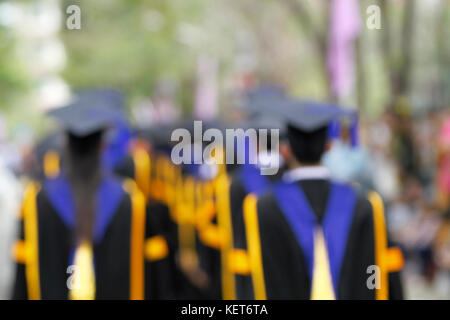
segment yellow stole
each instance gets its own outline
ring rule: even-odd
[[[336,299],[333,287],[332,278],[331,274],[328,254],[325,240],[322,228],[318,226],[315,231],[314,238],[314,263],[312,279],[311,296],[311,300],[334,300]]]
[[[75,279],[74,288],[71,288],[69,292],[69,296],[71,300],[91,300],[95,299],[96,286],[95,285],[95,274],[93,260],[93,251],[91,243],[87,241],[82,241],[80,245],[76,249],[74,257],[74,264],[77,268],[75,270]]]

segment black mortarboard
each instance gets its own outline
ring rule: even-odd
[[[353,122],[352,127],[352,144],[356,146],[357,140],[357,116],[354,111],[348,110],[333,104],[308,101],[302,101],[292,100],[281,107],[279,112],[281,113],[288,126],[288,137],[297,159],[305,163],[312,163],[316,162],[323,152],[327,140],[338,137],[339,133],[337,128],[339,123],[340,118],[351,118]]]
[[[105,129],[111,125],[113,125],[119,116],[116,112],[105,107],[105,102],[100,99],[95,99],[90,95],[77,95],[69,105],[64,107],[52,110],[48,114],[59,121],[67,132],[79,137],[84,137],[94,133]]]
[[[123,111],[125,108],[125,98],[123,93],[115,89],[111,88],[90,88],[86,89],[76,90],[76,96],[82,99],[87,99],[98,106],[101,106],[114,109],[118,111]]]
[[[246,102],[244,105],[244,109],[247,113],[247,118],[242,123],[238,124],[245,129],[251,128],[258,129],[280,129],[280,135],[284,135],[285,131],[285,123],[282,112],[280,114],[280,109],[290,101],[283,90],[279,87],[274,85],[266,84],[248,91],[246,97]]]
[[[300,131],[307,133],[315,131],[325,127],[329,126],[332,121],[342,115],[343,113],[342,109],[336,106],[329,104],[325,104],[307,101],[303,101],[291,100],[279,108],[279,112],[287,123],[290,126]]]
[[[123,93],[115,89],[104,88],[102,89],[93,88],[91,89],[85,89],[77,91],[76,95],[80,100],[85,101],[92,106],[99,108],[104,108],[109,110],[108,112],[112,114],[115,113],[117,123],[123,123],[128,124],[128,118],[125,112],[125,99]]]
[[[194,122],[197,121],[201,121],[202,135],[206,130],[211,129],[217,129],[221,131],[223,135],[224,134],[227,127],[229,127],[228,123],[225,121],[220,119],[212,120],[202,120],[191,117],[187,117],[172,124],[173,130],[179,128],[183,128],[187,130],[193,135],[194,133]]]
[[[252,115],[255,113],[261,113],[272,112],[274,108],[285,101],[286,97],[285,92],[279,87],[275,85],[267,84],[263,84],[246,92],[243,108],[248,114]]]
[[[273,112],[268,112],[264,113],[257,113],[251,116],[247,119],[240,123],[236,126],[245,130],[252,128],[257,130],[262,129],[272,130],[273,129],[278,129],[279,131],[280,137],[284,136],[286,132],[286,127],[285,122],[283,118],[280,114]]]
[[[358,138],[358,119],[357,112],[334,104],[309,101],[301,101],[291,100],[280,106],[278,113],[282,114],[287,124],[296,129],[308,133],[329,126],[329,139],[338,138],[340,127],[339,122],[341,118],[349,119],[350,123],[352,139],[352,144],[357,146]]]

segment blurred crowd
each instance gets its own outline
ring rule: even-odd
[[[336,141],[322,160],[337,180],[359,183],[366,190],[373,189],[379,192],[385,203],[388,226],[392,239],[403,251],[406,261],[406,267],[403,275],[406,285],[406,298],[450,298],[450,111],[443,109],[434,109],[421,114],[415,114],[400,103],[386,110],[378,119],[361,118],[359,123],[360,141],[358,147],[351,147],[349,141],[351,139],[350,128],[342,126],[342,139]],[[11,250],[17,231],[16,217],[20,207],[24,186],[31,176],[35,175],[39,160],[38,141],[42,146],[42,139],[33,135],[30,128],[22,127],[8,131],[3,120],[0,124],[0,224],[0,299],[10,298],[11,285],[14,278],[13,261],[11,257]],[[168,139],[162,128],[156,126],[151,131],[152,137],[163,136],[154,140]],[[201,283],[202,274],[191,276]],[[143,137],[150,132],[139,132]],[[46,140],[52,140],[51,134]]]
[[[373,187],[382,195],[385,202],[389,229],[392,238],[402,249],[407,262],[404,275],[410,297],[428,298],[433,297],[449,297],[450,291],[449,273],[450,265],[450,209],[449,204],[450,152],[450,112],[446,109],[433,109],[421,114],[414,114],[404,107],[398,106],[385,111],[379,119],[368,121],[362,126],[365,141],[364,146],[366,154],[363,172],[372,176]]]

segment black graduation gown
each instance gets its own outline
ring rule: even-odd
[[[144,199],[132,182],[122,189],[122,181],[111,177],[103,192],[99,191],[97,202],[107,207],[107,203],[116,203],[108,210],[98,211],[96,223],[100,228],[93,241],[93,247],[96,287],[96,299],[139,299],[146,298],[163,299],[172,297],[173,287],[171,278],[167,271],[168,260],[164,242],[159,241],[156,252],[148,246],[148,240],[160,235],[160,227],[157,217],[161,210],[151,206],[146,208]],[[33,182],[28,189],[22,211],[18,244],[25,243],[39,250],[32,250],[36,255],[37,264],[28,256],[19,250],[21,246],[16,246],[16,274],[13,292],[13,299],[68,299],[68,291],[67,281],[70,275],[67,271],[73,254],[73,219],[67,209],[71,205],[64,201],[67,194],[54,196],[55,190],[64,189],[67,185],[60,177],[52,181],[48,180],[41,184]],[[152,251],[154,258],[147,258],[148,251]],[[35,203],[35,210],[30,210],[30,204]]]
[[[293,230],[282,212],[273,192],[268,192],[258,199],[257,210],[263,271],[267,299],[310,299],[311,280],[308,274],[305,256],[294,234]],[[371,204],[362,194],[357,194],[352,221],[349,231],[336,294],[338,299],[375,299],[375,290],[367,288],[367,280],[371,276],[367,272],[368,266],[375,265],[374,224]],[[326,180],[302,180],[298,182],[318,220],[322,221],[326,208],[330,191],[330,182]],[[390,294],[392,299],[402,299],[402,292],[398,274],[390,276]],[[247,288],[243,293],[248,295],[252,290]],[[253,296],[245,296],[242,298],[253,298]]]
[[[127,155],[114,169],[114,173],[122,177],[127,178],[131,178],[135,180],[135,164],[133,159],[131,155]]]
[[[204,299],[222,299],[222,280],[221,257],[221,252],[220,248],[216,248],[204,243],[197,237],[196,240],[196,248],[197,254],[199,258],[199,268],[203,271],[208,275],[208,287],[197,291],[195,298]],[[211,222],[213,225],[217,225],[217,217],[214,217]]]
[[[169,278],[168,282],[170,285],[170,291],[168,295],[170,299],[204,299],[208,297],[188,279],[181,269],[179,261],[179,248],[178,227],[176,222],[172,220],[169,209],[166,205],[154,200],[149,200],[149,206],[153,216],[160,227],[161,234],[165,239],[168,245],[168,254],[167,259],[165,259],[163,274]]]
[[[235,249],[247,250],[246,235],[243,214],[243,205],[245,197],[251,192],[255,192],[257,190],[248,190],[252,187],[247,186],[243,180],[246,178],[242,173],[243,167],[240,168],[234,171],[231,178],[230,193],[230,208],[233,232],[233,245]],[[249,274],[235,273],[236,299],[252,299],[253,297],[251,278]],[[279,180],[285,170],[281,168],[276,175],[269,175],[262,178],[266,180],[267,188],[274,183]]]
[[[245,186],[243,179],[245,178],[241,174],[241,170],[237,170],[231,175],[230,196],[230,210],[232,219],[233,233],[233,240],[236,248],[246,248],[246,243],[245,230],[243,218],[243,203],[246,196],[250,193],[255,192],[254,190],[249,190],[249,188]],[[263,176],[263,179],[267,180],[267,188],[270,188],[271,185],[280,179],[285,171],[285,169],[280,169],[275,175],[271,175]]]
[[[147,151],[143,152],[140,157],[136,157],[133,151],[128,155],[114,168],[114,172],[123,177],[128,177],[134,179],[146,196],[148,205],[152,214],[152,218],[157,225],[161,226],[160,231],[168,246],[168,254],[165,265],[164,274],[170,277],[170,290],[169,299],[195,299],[206,298],[200,289],[190,282],[187,276],[182,272],[179,261],[179,250],[178,227],[177,223],[174,219],[169,207],[159,199],[153,197],[155,188],[165,189],[164,183],[156,185],[151,179],[152,172],[150,170],[156,171],[163,169],[158,167],[158,156],[151,157]],[[138,161],[144,161],[144,165],[136,163]]]

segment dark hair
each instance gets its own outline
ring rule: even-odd
[[[300,163],[305,164],[315,164],[320,162],[322,156],[325,151],[327,142],[328,132],[328,127],[323,127],[317,130],[311,132],[307,132],[301,131],[291,126],[288,126],[287,134],[289,143],[293,153],[295,157]]]
[[[67,159],[68,164],[67,168],[68,172],[67,176],[73,192],[76,216],[76,224],[75,241],[78,242],[82,240],[91,240],[93,236],[93,230],[95,215],[95,205],[97,190],[101,180],[101,157],[100,146],[102,138],[102,131],[100,131],[84,137],[78,137],[72,134],[68,133],[68,142]]]

